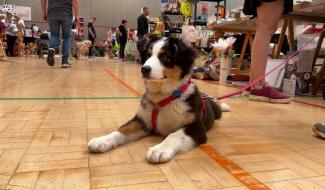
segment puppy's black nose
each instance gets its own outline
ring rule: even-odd
[[[144,78],[149,78],[151,70],[151,67],[149,66],[142,66],[141,71],[142,74]]]

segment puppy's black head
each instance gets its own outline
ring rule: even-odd
[[[142,71],[143,78],[148,80],[152,79],[157,80],[167,79],[180,80],[187,76],[191,74],[191,69],[197,54],[196,50],[192,47],[188,46],[183,42],[179,39],[171,37],[169,38],[152,41],[149,41],[145,43],[143,42],[141,43],[147,44],[142,57],[141,58],[144,62],[144,64],[141,71]]]

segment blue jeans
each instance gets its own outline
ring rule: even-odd
[[[62,36],[63,40],[62,53],[62,63],[67,63],[68,61],[70,48],[71,46],[71,33],[70,35],[72,24],[72,15],[68,14],[63,11],[58,11],[54,12],[49,12],[48,15],[48,20],[51,34],[49,47],[54,49],[57,48],[59,40],[60,34],[60,26],[62,29]]]

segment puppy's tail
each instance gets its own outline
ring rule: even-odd
[[[222,112],[230,112],[231,111],[231,107],[228,105],[224,103],[221,103],[220,105]]]

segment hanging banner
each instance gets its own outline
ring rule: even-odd
[[[15,6],[15,8],[11,11],[10,12],[14,15],[16,15],[22,19],[26,21],[31,21],[31,7],[19,6]]]

